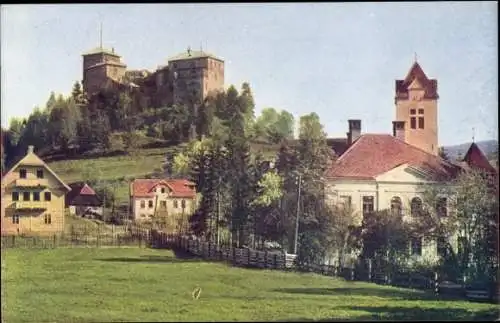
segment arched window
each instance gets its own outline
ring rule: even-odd
[[[402,205],[401,198],[397,196],[394,196],[391,200],[391,213],[396,215],[400,215],[402,210]]]
[[[416,197],[414,197],[411,201],[411,215],[414,216],[418,216],[421,214],[422,208],[422,201],[420,198]]]

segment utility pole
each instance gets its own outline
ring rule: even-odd
[[[300,207],[301,187],[301,174],[299,174],[298,177],[298,190],[297,209],[296,220],[295,235],[294,252],[295,256],[297,254],[298,236],[299,221]]]

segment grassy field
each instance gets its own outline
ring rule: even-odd
[[[304,274],[234,268],[222,264],[175,258],[170,251],[134,248],[84,248],[68,249],[63,248],[48,250],[29,250],[11,249],[2,251],[2,322],[91,322],[130,321],[270,321],[333,320],[337,319],[358,320],[490,320],[498,317],[499,306],[495,305],[453,300],[437,300],[433,295],[424,292],[380,286],[368,283],[352,282],[311,274]],[[193,299],[191,293],[198,285],[203,290],[198,300]]]

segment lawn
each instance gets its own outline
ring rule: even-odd
[[[204,262],[193,259],[177,259],[170,251],[135,248],[62,248],[47,250],[31,250],[11,249],[2,251],[2,322],[92,322],[131,321],[264,321],[329,320],[335,319],[364,320],[382,319],[387,320],[466,320],[490,320],[498,317],[499,306],[495,305],[453,300],[437,300],[432,294],[359,282],[351,282],[318,275],[234,268],[221,263]],[[202,290],[199,299],[193,299],[191,293],[198,285]]]

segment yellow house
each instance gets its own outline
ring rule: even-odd
[[[2,177],[1,186],[2,201],[1,212],[1,235],[25,233],[51,234],[62,232],[64,228],[65,195],[70,191],[70,187],[63,182],[48,166],[48,165],[35,154],[33,146],[29,146],[26,156],[22,159]]]

